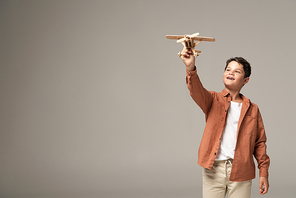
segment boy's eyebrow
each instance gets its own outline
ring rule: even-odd
[[[234,68],[234,70],[237,69],[235,70],[239,70],[243,72],[245,71],[239,68]],[[227,66],[226,69],[230,68],[232,67]]]

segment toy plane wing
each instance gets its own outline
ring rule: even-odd
[[[193,40],[206,41],[215,42],[215,38],[208,37],[204,37],[196,36],[195,37],[191,37],[189,38]],[[185,38],[184,37],[184,35],[166,35],[166,38],[169,39],[173,39],[177,40]]]
[[[199,54],[201,51],[193,49],[200,43],[200,42],[205,41],[214,42],[215,40],[214,38],[208,37],[203,37],[197,36],[200,34],[198,33],[194,33],[196,34],[188,35],[166,35],[166,38],[169,39],[176,39],[177,41],[177,43],[182,43],[184,47],[182,51],[183,52],[179,52],[178,56],[182,56],[182,55],[187,48],[189,48],[193,50],[194,56],[199,56]],[[195,40],[197,40],[196,44],[195,41]]]

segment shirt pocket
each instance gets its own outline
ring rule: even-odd
[[[243,126],[242,131],[244,136],[256,136],[257,126],[257,119],[255,117],[251,116],[245,116],[243,123]]]

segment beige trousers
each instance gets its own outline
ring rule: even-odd
[[[231,172],[232,164],[232,160],[223,160],[219,161],[215,161],[211,171],[207,169],[203,168],[203,198],[225,198],[227,192],[228,194],[228,198],[250,198],[251,192],[251,190],[252,180],[240,182],[235,182],[229,181],[229,177]]]

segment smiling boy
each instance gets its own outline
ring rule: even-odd
[[[195,63],[195,58],[191,49],[187,49],[181,57],[186,67],[186,82],[191,96],[205,114],[206,120],[206,125],[200,145],[198,153],[198,164],[203,167],[203,198],[224,198],[227,192],[229,198],[239,197],[240,198],[250,198],[252,181],[255,177],[255,167],[253,155],[257,161],[259,170],[259,193],[263,195],[267,193],[269,187],[268,176],[268,170],[270,162],[269,156],[266,153],[266,135],[261,115],[258,106],[240,93],[243,86],[249,82],[249,78],[251,74],[251,66],[243,57],[237,57],[227,60],[225,70],[223,76],[223,80],[225,87],[220,93],[206,90],[203,86],[197,74]]]

